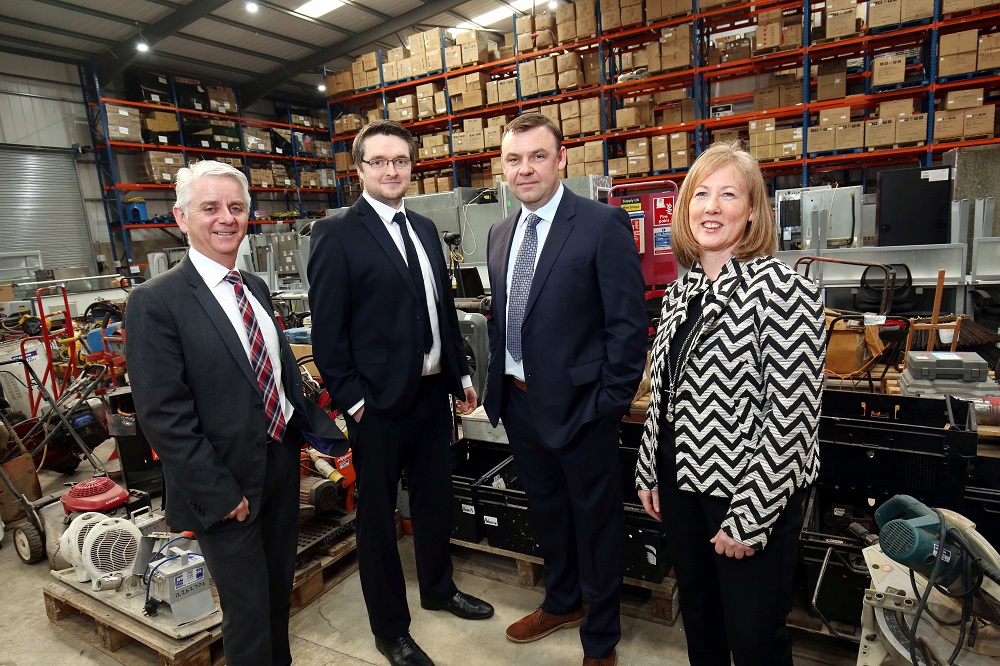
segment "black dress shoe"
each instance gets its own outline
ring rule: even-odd
[[[462,592],[457,592],[453,597],[445,601],[421,600],[421,607],[428,610],[445,610],[460,618],[476,620],[490,618],[494,613],[494,608],[487,602]]]
[[[388,639],[375,638],[375,643],[379,652],[386,657],[392,666],[434,666],[433,662],[429,657],[415,642],[410,635],[406,634],[400,637]]]

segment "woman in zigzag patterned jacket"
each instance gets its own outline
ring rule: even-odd
[[[673,252],[689,272],[671,285],[664,298],[661,322],[652,347],[651,373],[652,391],[636,473],[636,485],[646,512],[662,522],[677,579],[690,661],[694,665],[738,665],[792,665],[791,642],[786,628],[806,490],[817,476],[819,465],[817,441],[824,358],[824,315],[819,289],[773,256],[777,235],[759,164],[736,143],[712,145],[692,166],[679,193],[672,228]]]

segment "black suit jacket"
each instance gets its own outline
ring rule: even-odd
[[[381,218],[363,196],[352,207],[341,209],[313,225],[308,270],[314,360],[335,405],[344,413],[364,398],[366,411],[371,408],[390,416],[403,412],[416,398],[424,359],[419,344],[422,339],[423,318],[427,316],[427,305],[419,300],[405,262]],[[434,272],[442,350],[441,373],[453,395],[463,396],[461,377],[469,372],[447,269],[433,221],[407,210],[407,219],[424,247]]]
[[[185,257],[178,266],[131,291],[126,310],[126,351],[130,383],[142,430],[162,462],[168,498],[167,519],[173,529],[222,530],[239,527],[238,521],[218,522],[247,497],[252,521],[259,512],[267,457],[266,419],[256,377],[234,327],[189,258]],[[326,413],[304,397],[299,370],[290,347],[278,327],[281,355],[281,374],[284,390],[302,426],[328,439],[341,441],[346,452],[346,439]],[[255,275],[243,273],[244,284],[262,305],[272,307],[266,284]],[[298,457],[298,447],[286,438],[280,454]]]
[[[602,418],[620,419],[627,411],[641,379],[645,363],[648,322],[644,302],[644,284],[637,250],[626,211],[580,197],[566,188],[535,268],[522,328],[522,347],[527,393],[539,434],[550,448],[565,446],[584,424]],[[502,383],[505,371],[507,271],[515,227],[520,215],[520,209],[491,228],[488,243],[488,262],[492,299],[492,316],[490,322],[490,363],[485,408],[494,427],[501,416]]]

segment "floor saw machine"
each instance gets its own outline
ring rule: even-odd
[[[996,665],[1000,656],[1000,555],[976,530],[974,524],[958,513],[941,509],[931,509],[909,495],[897,495],[879,507],[874,516],[880,533],[876,537],[855,522],[849,530],[869,545],[862,551],[873,583],[865,595],[862,617],[862,634],[857,666],[886,666],[890,665],[939,666],[954,664],[963,666]]]

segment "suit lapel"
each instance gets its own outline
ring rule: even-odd
[[[416,287],[413,283],[404,259],[397,246],[387,230],[383,221],[369,203],[362,196],[355,205],[354,210],[359,216],[366,229],[373,235],[404,282],[415,298],[417,297]]]
[[[248,381],[257,388],[257,378],[253,371],[244,348],[231,322],[197,270],[186,256],[181,263],[181,268],[190,286],[195,297],[216,329]]]
[[[574,222],[576,203],[573,194],[565,188],[559,207],[552,221],[532,278],[531,287],[525,309],[525,320],[529,316],[538,295],[551,269],[563,246],[570,235],[574,226]]]

